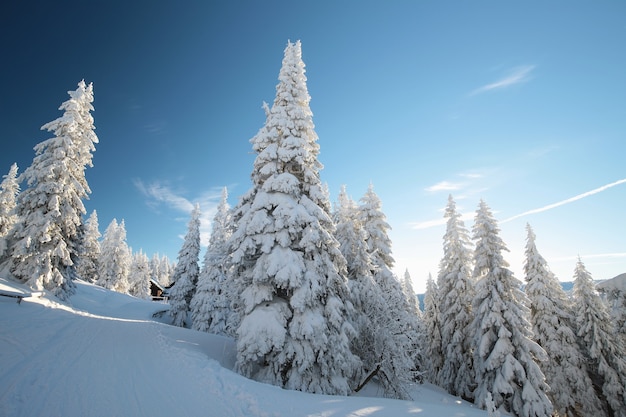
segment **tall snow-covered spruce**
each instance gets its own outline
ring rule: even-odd
[[[426,366],[424,370],[425,376],[428,381],[432,383],[436,383],[443,364],[443,357],[441,341],[441,327],[439,305],[439,296],[437,284],[433,279],[430,273],[427,280],[426,291],[424,297],[424,306],[423,321],[426,337],[424,356],[428,359],[425,364]]]
[[[355,202],[347,195],[345,186],[342,186],[333,215],[336,225],[335,235],[340,244],[340,249],[346,260],[348,277],[355,313],[352,319],[358,334],[352,344],[352,350],[361,359],[362,367],[355,377],[360,381],[358,389],[376,375],[387,396],[397,398],[408,398],[405,385],[409,378],[409,370],[394,366],[400,356],[404,358],[406,354],[396,342],[390,324],[395,316],[391,312],[382,290],[374,278],[376,267],[372,262],[366,241],[366,235],[362,224],[358,219],[358,208]]]
[[[237,218],[230,245],[234,274],[241,288],[241,322],[238,328],[237,367],[243,375],[289,389],[328,394],[348,394],[351,390],[349,377],[354,374],[359,359],[348,348],[355,331],[347,320],[351,307],[345,271],[345,261],[339,250],[339,244],[333,235],[334,227],[330,214],[330,202],[318,175],[322,166],[318,160],[319,147],[312,119],[300,42],[287,44],[276,90],[276,97],[270,110],[266,108],[266,124],[251,141],[257,154],[252,175],[253,188],[236,208]]]
[[[77,272],[81,279],[91,282],[96,282],[98,279],[98,275],[99,267],[98,262],[101,251],[99,239],[101,235],[99,231],[99,224],[96,210],[94,210],[87,220],[84,227],[84,231],[81,242],[79,252],[79,256],[77,264]]]
[[[19,183],[17,179],[18,167],[16,163],[14,163],[7,174],[3,178],[2,182],[0,184],[0,239],[6,237],[17,222],[17,217],[15,213],[16,203],[16,199],[19,193]],[[2,254],[4,245],[0,242],[0,257]]]
[[[438,281],[440,319],[441,325],[441,342],[443,350],[443,363],[437,379],[439,384],[451,394],[461,396],[467,399],[473,398],[474,381],[473,352],[471,341],[473,316],[472,304],[475,291],[471,268],[471,243],[468,232],[461,217],[456,208],[456,204],[450,194],[444,217],[448,219],[446,231],[443,240],[443,256],[440,262]]]
[[[192,329],[222,335],[235,336],[236,329],[231,328],[232,302],[234,295],[234,291],[228,278],[227,267],[228,248],[227,243],[231,234],[230,209],[227,200],[228,196],[227,189],[223,188],[222,197],[213,220],[210,240],[205,254],[203,267],[200,273],[196,290],[190,304],[192,320]]]
[[[132,258],[131,251],[126,242],[126,232],[124,219],[118,224],[117,220],[113,219],[105,231],[101,245],[101,251],[97,263],[99,270],[97,284],[105,288],[124,293],[129,292],[130,284],[128,280],[130,272]]]
[[[149,260],[146,254],[141,250],[132,254],[132,256],[128,279],[129,283],[129,293],[135,297],[147,299],[151,297],[150,288],[150,275]]]
[[[178,260],[173,275],[173,279],[175,283],[170,292],[170,313],[173,319],[173,324],[177,326],[184,327],[187,319],[190,303],[195,292],[199,274],[200,232],[200,208],[197,204],[192,211],[187,233],[184,239],[183,245],[178,254]]]
[[[98,140],[91,115],[93,98],[92,84],[87,85],[82,80],[75,91],[69,91],[70,99],[63,103],[59,109],[65,111],[61,117],[42,126],[42,130],[53,132],[55,136],[42,142],[34,147],[36,154],[32,163],[20,177],[20,181],[25,180],[28,186],[17,198],[16,213],[19,219],[8,238],[9,269],[13,276],[23,281],[33,289],[47,289],[61,299],[67,299],[74,291],[73,280],[76,276],[76,263],[82,231],[82,217],[86,212],[83,201],[91,193],[85,177],[85,168],[92,165],[92,153]]]
[[[384,325],[387,329],[392,339],[383,353],[381,360],[381,370],[386,371],[379,376],[388,391],[391,387],[396,398],[409,398],[403,387],[417,376],[416,368],[419,356],[415,348],[418,344],[418,335],[417,322],[409,316],[409,307],[400,282],[392,271],[395,262],[391,251],[391,240],[388,235],[390,227],[382,210],[382,203],[371,183],[361,200],[358,209],[358,220],[363,227],[366,246],[373,267],[373,278],[380,288],[388,313],[384,319]],[[385,381],[388,377],[393,379]]]
[[[546,359],[546,353],[537,343],[531,340],[532,334],[529,321],[528,301],[521,289],[521,282],[515,278],[501,252],[509,250],[499,236],[499,229],[496,221],[486,203],[481,200],[475,219],[473,230],[473,237],[476,241],[473,278],[477,280],[476,293],[473,304],[474,316],[473,326],[474,332],[474,360],[477,386],[474,392],[475,403],[482,408],[486,407],[487,395],[491,394],[496,407],[520,417],[546,417],[551,415],[553,407],[546,394],[548,388],[545,378],[536,361]]]
[[[547,352],[548,360],[539,363],[548,384],[551,388],[548,394],[559,416],[569,417],[586,416],[602,416],[604,412],[588,375],[586,361],[579,349],[575,334],[570,302],[558,280],[549,269],[546,261],[537,250],[535,242],[536,237],[531,227],[527,224],[527,241],[525,255],[524,269],[526,282],[525,290],[530,302],[531,318],[534,340]]]
[[[597,392],[601,393],[601,398],[609,410],[608,415],[618,417],[626,417],[626,369],[625,350],[611,320],[607,305],[602,301],[595,288],[592,276],[587,270],[583,262],[579,259],[576,265],[574,276],[574,295],[575,305],[574,309],[576,320],[578,341],[588,361],[588,369]]]

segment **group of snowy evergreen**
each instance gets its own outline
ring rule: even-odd
[[[251,176],[252,187],[231,210],[225,189],[212,226],[211,237],[201,271],[197,264],[200,251],[198,209],[194,210],[178,261],[170,296],[172,323],[202,331],[231,336],[237,339],[237,368],[243,375],[286,388],[318,393],[346,395],[359,389],[375,376],[388,395],[397,398],[408,398],[407,384],[421,378],[421,355],[418,308],[409,278],[403,286],[391,271],[394,263],[388,229],[379,199],[371,186],[359,204],[349,198],[344,188],[333,211],[326,188],[320,180],[319,148],[312,119],[300,42],[287,44],[273,106],[264,105],[267,122],[251,140],[256,156]]]
[[[617,333],[609,319],[609,310],[596,291],[591,276],[580,259],[576,266],[573,298],[568,297],[536,248],[534,232],[528,224],[524,269],[525,287],[513,275],[502,255],[507,248],[498,235],[499,229],[488,206],[482,200],[477,211],[473,231],[474,251],[454,201],[450,196],[445,215],[448,219],[443,248],[444,252],[437,281],[429,280],[424,315],[426,326],[434,337],[428,337],[427,351],[431,359],[427,371],[430,380],[452,393],[474,401],[481,409],[491,405],[519,416],[626,416],[626,370],[624,336]]]
[[[168,286],[172,267],[167,257],[154,256],[150,262],[141,251],[133,254],[127,245],[124,221],[118,224],[114,218],[101,240],[96,210],[83,222],[86,212],[83,202],[91,192],[85,178],[85,169],[92,166],[92,154],[98,141],[92,116],[93,86],[81,80],[76,91],[69,91],[70,99],[62,104],[63,116],[45,125],[41,129],[55,133],[53,137],[38,144],[34,149],[36,154],[31,165],[19,176],[17,164],[13,164],[0,185],[0,271],[24,282],[36,290],[46,289],[62,300],[66,300],[75,292],[74,280],[79,277],[107,288],[145,298],[150,297],[149,284],[151,279]],[[26,182],[27,188],[20,192],[20,184]]]
[[[126,244],[125,224],[113,220],[100,241],[96,211],[84,223],[85,209],[82,202],[90,192],[84,173],[97,143],[92,116],[93,87],[82,82],[61,107],[64,116],[43,126],[56,136],[37,145],[33,164],[18,178],[15,164],[0,185],[0,250],[1,270],[37,289],[46,289],[65,300],[73,293],[73,280],[79,277],[117,291],[147,298],[149,281],[174,283],[169,294],[172,324],[237,338],[237,371],[248,377],[285,388],[315,393],[347,395],[360,389],[374,377],[390,397],[408,399],[407,385],[426,380],[493,412],[502,411],[518,416],[626,416],[626,370],[624,336],[613,327],[610,310],[596,291],[591,276],[580,259],[576,266],[574,294],[569,298],[536,249],[534,231],[528,226],[524,284],[515,278],[502,254],[507,250],[489,207],[481,200],[470,237],[450,195],[444,217],[448,219],[437,280],[429,278],[422,312],[417,303],[408,271],[401,280],[392,273],[394,264],[386,219],[372,185],[357,204],[343,186],[333,208],[320,177],[319,147],[312,119],[300,41],[286,46],[273,106],[264,105],[266,122],[250,141],[256,156],[251,176],[252,186],[235,207],[229,207],[225,188],[213,222],[210,240],[200,269],[200,208],[195,206],[174,270],[155,255],[150,262],[143,252],[133,254]],[[21,193],[18,185],[24,180],[29,187]]]

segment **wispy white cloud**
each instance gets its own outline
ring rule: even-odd
[[[471,172],[466,172],[459,174],[461,177],[469,179],[479,179],[484,177],[485,175],[484,173],[469,171]]]
[[[410,223],[411,229],[422,230],[437,227],[447,224],[448,218],[442,218],[434,220],[419,222]],[[473,219],[475,213],[471,212],[466,213],[462,214],[461,218],[464,222]]]
[[[444,180],[425,188],[424,191],[431,193],[446,191],[450,192],[455,191],[455,200],[466,198],[466,193],[473,194],[484,191],[485,187],[479,184],[481,181],[494,172],[494,168],[484,168],[465,171],[455,175],[459,181],[454,181]]]
[[[144,125],[144,129],[149,133],[157,135],[163,134],[165,131],[167,127],[167,123],[164,121],[155,121]]]
[[[168,185],[158,182],[153,182],[149,184],[145,184],[141,179],[134,179],[133,182],[137,189],[144,195],[150,198],[148,202],[153,208],[155,203],[162,203],[181,212],[189,213],[193,210],[194,204],[186,198],[176,194]]]
[[[606,185],[605,185],[595,189],[575,196],[561,201],[538,208],[521,213],[504,220],[500,223],[505,223],[519,218],[533,214],[544,212],[564,205],[569,204],[587,197],[597,194],[606,190],[613,187],[626,183],[626,179],[622,179]]]
[[[531,73],[535,67],[534,65],[525,65],[527,66],[522,66],[512,69],[508,75],[494,82],[480,87],[472,91],[469,95],[475,95],[483,93],[494,90],[502,89],[518,84],[528,81]]]
[[[462,186],[462,184],[458,183],[454,183],[446,181],[442,181],[426,188],[425,187],[425,191],[429,192],[450,191],[459,190]]]
[[[147,184],[140,179],[133,179],[134,186],[147,198],[147,204],[157,211],[161,205],[173,210],[178,214],[174,216],[174,220],[185,222],[185,225],[189,221],[191,212],[197,203],[200,205],[201,214],[200,225],[201,244],[207,245],[210,237],[212,221],[221,197],[222,188],[213,188],[204,192],[192,201],[183,195],[181,191],[175,191],[169,184],[165,184],[157,181]],[[186,230],[181,237],[184,237]]]
[[[453,196],[455,201],[465,200],[470,196],[487,191],[488,188],[480,184],[494,169],[476,169],[465,171],[455,175],[461,178],[461,181],[456,182],[445,180],[425,188],[424,190],[429,193],[446,192],[455,192]],[[421,230],[445,225],[447,221],[442,214],[441,218],[418,222],[412,222],[408,225],[413,229]],[[463,221],[471,220],[474,216],[474,212],[468,212],[461,216]],[[446,209],[442,207],[439,211],[443,213]]]

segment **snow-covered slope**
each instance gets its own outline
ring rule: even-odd
[[[622,273],[622,274],[610,279],[599,282],[596,286],[597,290],[608,291],[618,291],[626,293],[626,273]]]
[[[78,282],[78,291],[71,299],[71,306],[59,303],[51,297],[29,298],[18,304],[14,298],[0,297],[0,416],[54,416],[73,417],[102,416],[217,416],[221,417],[250,416],[284,417],[313,416],[339,417],[346,416],[398,417],[407,416],[487,416],[484,412],[429,385],[415,386],[411,392],[414,401],[402,401],[378,398],[376,387],[371,385],[361,396],[341,397],[314,395],[281,389],[249,380],[231,371],[235,360],[234,342],[230,339],[171,326],[153,319],[153,313],[167,308],[166,304],[155,303],[112,292],[90,284]],[[7,291],[28,291],[16,283],[0,278],[0,286]]]

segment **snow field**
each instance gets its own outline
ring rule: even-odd
[[[252,381],[232,372],[235,359],[235,343],[232,339],[168,325],[151,317],[168,305],[141,300],[78,281],[77,292],[70,300],[72,307],[57,302],[53,297],[28,298],[18,305],[13,298],[0,297],[0,416],[58,416],[67,417],[130,416],[301,417],[323,417],[482,416],[487,414],[430,385],[414,387],[411,394],[415,401],[404,401],[376,398],[379,392],[375,385],[368,386],[360,395],[351,397],[316,395],[286,390]],[[18,291],[24,287],[0,277],[0,284]]]

